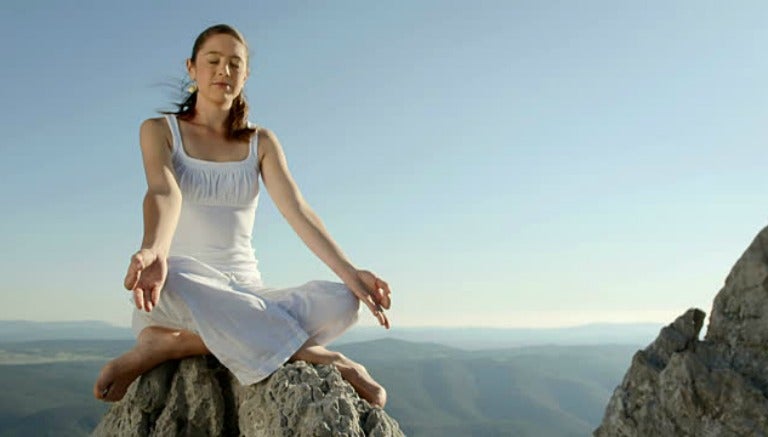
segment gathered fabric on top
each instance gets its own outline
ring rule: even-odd
[[[178,175],[180,187],[186,200],[199,204],[222,206],[228,206],[255,207],[258,197],[258,181],[252,171],[245,166],[241,165],[237,168],[224,171],[204,166],[177,165],[180,170]]]
[[[178,120],[174,114],[167,114],[166,118],[171,128],[173,139],[173,150],[172,155],[174,168],[185,201],[200,204],[251,207],[255,208],[258,201],[259,189],[258,177],[259,173],[257,162],[257,135],[253,136],[249,146],[249,153],[246,159],[239,161],[216,162],[194,158],[188,155],[182,141]]]
[[[191,256],[220,269],[226,269],[230,273],[250,276],[253,281],[261,280],[257,266],[258,262],[251,242],[255,215],[259,197],[259,174],[257,144],[257,134],[252,137],[247,158],[240,161],[217,162],[198,159],[188,155],[184,147],[177,117],[169,113],[166,117],[172,133],[172,162],[182,196],[182,204],[179,219],[169,252],[170,256]]]

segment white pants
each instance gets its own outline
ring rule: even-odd
[[[258,382],[269,376],[283,364],[310,338],[319,344],[326,345],[342,334],[358,320],[359,299],[343,283],[317,280],[295,287],[277,289],[264,287],[258,273],[250,278],[223,272],[194,258],[186,256],[170,256],[168,260],[168,275],[157,305],[150,313],[134,308],[132,326],[136,336],[146,326],[161,326],[192,331],[199,335],[207,347],[237,378],[241,384],[248,385]]]

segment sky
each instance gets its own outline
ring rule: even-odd
[[[223,22],[237,27],[249,42],[252,72],[246,87],[251,121],[274,131],[285,151],[290,169],[304,196],[354,265],[375,272],[390,284],[394,300],[388,315],[393,326],[553,327],[602,322],[669,322],[692,306],[708,312],[730,269],[767,220],[768,5],[760,1],[432,1],[149,1],[72,1],[11,0],[0,3],[0,99],[5,107],[0,120],[0,231],[1,319],[50,320],[102,320],[127,327],[133,307],[122,283],[130,257],[140,246],[143,227],[141,205],[146,188],[138,139],[139,124],[174,102],[173,84],[185,77],[184,62],[199,31]],[[252,240],[266,286],[293,287],[314,279],[339,279],[301,243],[263,189]],[[363,308],[359,325],[376,325],[374,317]]]

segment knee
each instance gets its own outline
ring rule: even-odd
[[[340,290],[340,299],[343,306],[346,309],[350,312],[357,312],[360,307],[360,300],[346,285],[342,283],[338,283]]]
[[[137,337],[137,342],[143,344],[152,343],[156,343],[162,336],[166,334],[167,329],[159,326],[152,325],[144,327],[139,333]]]
[[[332,304],[335,308],[339,308],[344,313],[357,313],[361,305],[359,299],[344,283],[331,281],[315,281],[319,286],[319,288],[326,297],[327,295],[328,302],[333,302]]]

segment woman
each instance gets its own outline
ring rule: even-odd
[[[356,362],[324,346],[356,322],[360,300],[367,306],[382,325],[389,329],[389,322],[382,308],[390,309],[390,291],[387,283],[369,271],[356,269],[345,257],[302,196],[290,174],[280,143],[271,131],[247,123],[248,108],[242,93],[248,74],[248,49],[243,35],[228,25],[216,25],[205,30],[196,40],[187,67],[192,83],[190,94],[177,113],[144,121],[139,134],[148,189],[144,201],[144,237],[139,251],[132,256],[123,285],[132,292],[135,306],[132,325],[138,339],[134,348],[104,366],[94,386],[94,396],[105,401],[120,401],[135,378],[166,360],[212,353],[245,385],[261,381],[287,361],[302,360],[309,362],[334,365],[358,393],[373,405],[384,407],[387,392]],[[276,206],[309,248],[338,275],[343,282],[313,281],[298,287],[283,289],[264,288],[250,241],[259,190],[259,174]]]

